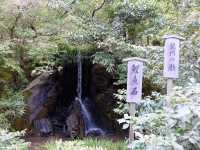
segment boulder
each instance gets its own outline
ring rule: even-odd
[[[81,114],[79,102],[78,101],[74,101],[72,105],[69,109],[69,114],[67,118],[66,119],[67,133],[68,133],[70,138],[74,138],[73,139],[78,137],[81,138],[84,136],[85,129],[84,125],[84,121]]]
[[[29,84],[27,88],[23,91],[24,95],[27,96],[27,110],[26,114],[28,118],[30,124],[34,121],[32,120],[36,120],[49,117],[48,116],[48,113],[51,112],[54,107],[57,97],[57,87],[58,85],[55,79],[54,80],[54,76],[48,73],[44,73],[38,77]]]
[[[34,129],[37,130],[35,131],[41,135],[39,136],[46,136],[50,135],[53,131],[53,128],[51,123],[49,119],[48,118],[44,118],[42,119],[34,120]]]

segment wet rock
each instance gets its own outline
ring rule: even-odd
[[[84,128],[84,122],[81,114],[80,107],[79,103],[76,100],[69,109],[69,115],[66,119],[67,132],[71,138],[78,138],[76,137],[82,138],[84,135],[84,130],[85,126]]]
[[[53,130],[52,124],[51,123],[48,118],[42,118],[44,119],[34,120],[34,127],[37,133],[38,132],[40,135],[41,136],[47,136],[51,134]]]
[[[98,94],[103,92],[108,88],[111,86],[112,86],[112,75],[106,71],[105,67],[104,66],[99,64],[95,64],[92,68],[91,73],[91,89],[90,88],[92,96],[94,97]]]
[[[101,64],[97,64],[92,67],[91,76],[91,85],[90,83],[91,91],[90,91],[92,98],[93,108],[92,112],[97,119],[96,120],[97,123],[102,125],[105,128],[109,130],[117,130],[118,128],[118,123],[116,122],[116,118],[118,117],[116,113],[114,113],[113,109],[117,106],[116,101],[113,96],[113,93],[115,93],[113,86],[113,75],[107,72],[104,66],[100,65]]]
[[[54,133],[63,133],[67,135],[72,138],[81,137],[85,136],[85,128],[84,119],[82,115],[79,102],[75,101],[76,92],[77,84],[77,64],[69,64],[65,66],[63,71],[57,76],[55,72],[54,74],[45,73],[39,76],[29,84],[27,88],[24,91],[24,93],[27,97],[27,110],[26,114],[28,118],[30,124],[34,124],[33,122],[47,118],[51,123],[52,129]],[[84,102],[88,105],[89,112],[90,111],[95,123],[99,128],[106,129],[117,129],[116,115],[113,111],[114,107],[116,106],[116,102],[113,97],[114,90],[113,89],[113,79],[112,74],[106,72],[105,67],[99,64],[89,65],[91,67],[87,67],[83,63],[83,83],[82,87],[83,91],[82,97],[84,98],[89,97],[90,100]],[[97,130],[92,130],[87,136],[99,136],[101,133]],[[46,131],[43,133],[48,134]]]
[[[45,118],[49,117],[48,116],[48,113],[52,111],[53,108],[54,110],[54,105],[56,101],[57,97],[57,86],[58,86],[56,81],[52,75],[47,73],[44,73],[31,82],[27,88],[23,91],[24,93],[28,98],[27,107],[27,111],[26,116],[27,114],[30,125],[34,120]]]
[[[86,136],[93,137],[105,136],[103,135],[105,134],[103,130],[99,128],[94,128],[90,129],[88,132],[87,130]]]

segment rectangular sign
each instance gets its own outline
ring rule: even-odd
[[[135,60],[131,60],[133,61],[128,61],[128,69],[127,86],[127,102],[131,102],[138,103],[141,101],[142,95],[142,87],[143,71],[143,62]]]
[[[164,53],[164,77],[171,78],[178,78],[179,74],[178,71],[179,73],[179,56],[180,44],[180,40],[176,38],[168,38],[165,40]]]

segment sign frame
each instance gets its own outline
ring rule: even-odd
[[[185,38],[175,35],[166,35],[164,36],[163,37],[164,41],[165,39],[164,55],[164,63],[163,75],[166,79],[167,77],[167,104],[170,105],[171,96],[173,95],[173,89],[174,85],[173,81],[179,77],[178,73],[179,71],[179,64],[180,50],[181,40],[184,40]],[[166,47],[167,49],[166,45],[166,41],[170,39],[175,39],[176,41],[177,43],[178,41],[178,47],[175,48],[177,48],[175,52],[175,53],[179,53],[178,54],[177,58],[178,57],[175,61],[176,61],[176,65],[178,65],[176,69],[177,69],[175,73],[173,74],[169,74],[171,73],[167,74],[166,72],[167,66],[166,62],[167,64],[167,58],[165,58],[166,55],[167,57]]]
[[[123,59],[123,62],[128,62],[128,63],[132,61],[138,62],[142,63],[142,70],[140,79],[144,78],[143,77],[143,66],[144,62],[148,62],[146,60],[141,58],[135,57],[131,57],[129,58]],[[137,101],[133,100],[135,101],[130,100],[130,102],[128,99],[127,101],[129,104],[129,110],[130,116],[135,116],[136,104],[138,104],[139,101],[135,100]],[[130,142],[135,139],[135,136],[134,129],[133,125],[130,125],[129,134],[129,142]],[[142,93],[142,79],[140,82],[141,86],[139,87]],[[127,91],[128,89],[128,84],[127,85]],[[127,78],[127,83],[128,83],[128,79]]]
[[[175,35],[167,35],[162,38],[165,40],[164,51],[164,65],[163,76],[166,78],[177,79],[179,76],[179,56],[181,40],[183,40],[183,38]]]

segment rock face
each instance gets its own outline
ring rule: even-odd
[[[45,73],[41,75],[31,82],[27,88],[23,91],[25,96],[27,97],[27,110],[26,115],[28,119],[29,124],[34,126],[34,133],[38,133],[42,136],[46,136],[52,133],[61,133],[70,136],[71,138],[82,137],[84,136],[84,124],[79,107],[80,108],[79,104],[75,101],[72,100],[75,99],[74,94],[75,88],[70,89],[70,85],[73,84],[74,80],[70,80],[70,78],[65,79],[65,76],[71,77],[70,76],[74,75],[74,72],[70,72],[70,70],[68,67],[67,74],[65,71],[58,75],[57,73],[51,74]],[[67,92],[66,94],[67,89],[73,90],[73,93]],[[66,79],[68,81],[65,83]]]
[[[97,117],[96,122],[100,122],[99,118],[101,118],[101,121],[103,124],[104,128],[108,129],[109,130],[117,130],[118,124],[116,121],[117,116],[113,111],[113,110],[116,106],[116,102],[113,97],[114,90],[113,87],[113,78],[111,74],[106,71],[105,67],[99,64],[96,64],[92,67],[91,72],[91,80],[90,87],[91,99],[93,100],[94,110],[92,111],[95,115],[95,113],[98,109],[98,114],[96,114]]]
[[[109,88],[112,88],[112,78],[111,74],[110,74],[106,71],[105,67],[99,64],[96,64],[92,67],[91,72],[91,86],[90,84],[91,89],[90,92],[91,90],[91,95],[93,98],[100,93],[102,93]]]
[[[49,119],[47,118],[42,118],[44,119],[34,120],[34,125],[36,132],[37,132],[42,136],[47,136],[51,134],[53,130],[52,124],[51,123]]]
[[[69,114],[66,120],[67,132],[69,136],[69,137],[73,138],[73,139],[78,137],[80,138],[84,137],[84,122],[82,117],[79,103],[76,101],[75,100],[72,106],[71,106],[69,110]]]
[[[31,96],[28,98],[27,107],[27,113],[30,125],[33,121],[34,120],[36,120],[44,118],[48,118],[48,113],[50,113],[53,109],[56,102],[57,97],[57,93],[58,85],[54,78],[54,77],[47,73],[44,73],[35,79],[24,91],[25,94]]]
[[[77,95],[77,63],[70,63],[65,66],[62,72],[56,72],[52,74],[46,73],[42,74],[30,83],[28,87],[24,91],[24,93],[27,97],[27,116],[29,124],[33,125],[37,131],[42,135],[49,135],[51,132],[56,133],[61,133],[67,135],[72,138],[81,137],[85,136],[85,124],[83,115],[81,111],[80,103],[75,100]],[[99,127],[104,129],[108,129],[108,131],[116,130],[117,128],[116,115],[113,111],[116,105],[116,102],[113,97],[113,76],[106,71],[105,67],[99,64],[92,65],[91,63],[85,62],[83,64],[83,86],[82,84],[83,93],[82,97],[90,112],[95,124]],[[90,133],[93,135],[98,134],[95,130],[94,133]]]

